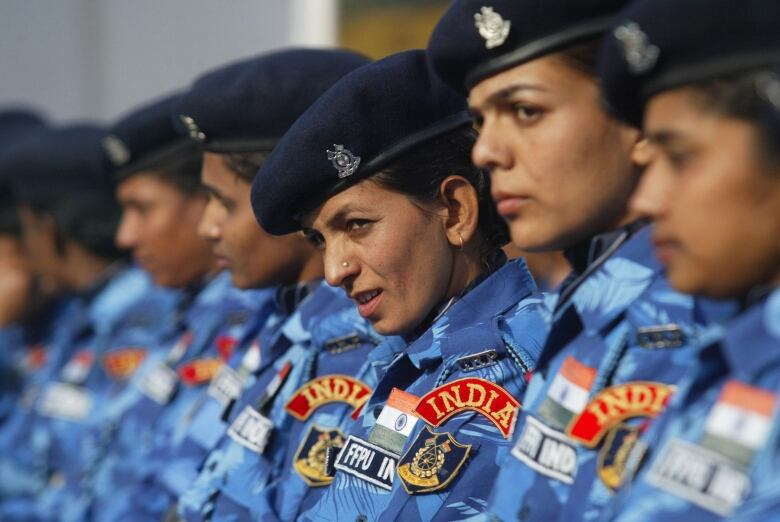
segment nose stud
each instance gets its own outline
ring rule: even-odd
[[[342,261],[342,266],[346,268],[347,267],[349,266],[349,262],[348,261],[344,261],[343,263]]]

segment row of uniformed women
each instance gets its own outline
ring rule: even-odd
[[[198,520],[449,520],[492,517],[507,520],[657,520],[779,517],[777,367],[780,332],[780,133],[780,32],[780,6],[774,0],[494,1],[455,0],[435,30],[428,51],[407,51],[370,64],[350,52],[304,50],[275,53],[225,67],[201,77],[188,91],[138,110],[114,126],[102,141],[112,160],[123,217],[117,239],[162,286],[190,288],[174,323],[134,370],[131,385],[93,387],[109,405],[78,431],[86,450],[53,466],[59,479],[31,496],[37,515],[116,520],[168,517]],[[573,270],[556,295],[539,295],[523,260],[508,261],[500,249],[508,235],[516,246],[529,251],[565,250]],[[236,287],[277,289],[238,297],[214,271],[214,260],[195,236],[196,223]],[[195,190],[192,164],[202,153],[206,206]],[[122,341],[105,345],[103,356],[127,355]]]

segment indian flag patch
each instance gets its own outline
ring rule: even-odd
[[[776,405],[776,398],[773,393],[732,379],[725,384],[717,402],[708,415],[705,426],[705,433],[700,444],[745,467],[749,465],[755,452],[765,445],[771,426],[771,421]]]
[[[590,391],[596,376],[596,369],[582,363],[572,356],[567,356],[548,389],[547,396],[540,408],[539,413],[550,426],[563,430],[567,426],[574,416],[579,414],[588,404]]]
[[[382,410],[369,437],[370,442],[396,454],[400,455],[408,438],[419,418],[414,413],[414,409],[419,401],[418,397],[397,388],[393,388],[386,404]]]

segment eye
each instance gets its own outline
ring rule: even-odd
[[[318,232],[312,230],[308,230],[303,232],[307,240],[316,248],[320,250],[324,250],[325,241],[323,236]]]
[[[371,221],[363,219],[351,219],[346,222],[345,228],[348,233],[352,232],[359,231],[366,229],[371,223]]]
[[[472,116],[472,126],[475,131],[479,132],[482,130],[484,123],[484,117],[480,114],[473,113]]]
[[[669,164],[676,170],[682,170],[690,164],[694,160],[695,156],[692,152],[686,151],[668,151],[666,154]]]
[[[516,117],[520,122],[527,123],[533,122],[539,119],[543,115],[544,111],[537,107],[524,103],[517,103],[512,106],[512,109]]]

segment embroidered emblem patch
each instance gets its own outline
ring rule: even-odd
[[[235,419],[231,424],[228,430],[228,435],[237,443],[258,454],[262,454],[267,444],[274,426],[272,421],[260,413],[250,405],[247,405]]]
[[[143,348],[124,348],[105,354],[102,359],[103,368],[109,376],[115,379],[124,380],[132,375],[146,358],[147,350]]]
[[[596,377],[596,369],[582,363],[572,356],[567,356],[549,386],[546,397],[539,410],[539,414],[549,425],[561,430],[565,429],[573,418],[581,412],[588,403],[590,392]]]
[[[343,448],[345,438],[341,430],[336,428],[332,429],[322,428],[316,425],[311,425],[295,455],[293,462],[294,469],[310,487],[319,487],[329,485],[334,478],[328,475],[326,463],[329,447],[339,451]]]
[[[397,454],[401,453],[419,418],[414,413],[414,408],[419,401],[419,397],[394,387],[386,404],[383,408],[369,436],[369,441]]]
[[[577,468],[577,457],[575,445],[566,435],[547,426],[536,418],[528,416],[519,439],[511,451],[512,455],[537,472],[566,484],[572,484]]]
[[[368,398],[372,391],[366,384],[357,379],[344,375],[326,375],[312,380],[300,387],[293,395],[285,406],[286,411],[295,418],[302,421],[306,420],[316,409],[325,404],[335,402],[343,402],[351,405],[353,409],[362,405]]]
[[[337,169],[339,178],[345,178],[354,174],[357,170],[360,164],[361,158],[356,156],[342,145],[334,144],[334,150],[326,150],[328,160],[331,160],[333,166]]]
[[[350,435],[344,447],[339,453],[334,467],[340,471],[372,484],[382,489],[391,491],[399,456],[384,449],[354,436]]]
[[[433,492],[445,488],[457,475],[468,458],[472,446],[458,443],[450,433],[434,433],[426,426],[418,435],[408,450],[401,459],[398,466],[398,474],[407,493],[414,494]]]
[[[656,65],[660,52],[659,48],[651,43],[647,35],[636,22],[630,22],[616,28],[613,33],[615,37],[621,45],[624,57],[629,66],[629,70],[636,75],[642,74],[649,71]]]
[[[647,474],[648,483],[671,494],[685,499],[703,508],[727,518],[742,502],[750,488],[750,478],[728,459],[710,450],[679,439],[672,439],[661,451]]]
[[[639,436],[640,428],[635,426],[630,426],[623,424],[610,431],[606,437],[599,453],[597,465],[597,474],[606,487],[613,491],[619,488],[624,480],[632,450]]]
[[[222,358],[203,358],[193,360],[183,364],[178,370],[179,375],[182,381],[189,386],[197,386],[211,381],[217,374],[220,369],[224,364]]]
[[[429,424],[435,427],[439,426],[452,416],[462,412],[470,410],[481,414],[493,423],[501,432],[504,437],[509,439],[521,404],[502,387],[488,380],[476,378],[464,378],[447,383],[433,390],[421,398],[415,409],[415,413]]]
[[[686,342],[686,337],[684,332],[678,325],[672,324],[661,325],[637,328],[637,344],[641,347],[647,349],[659,349],[678,348],[683,346]]]
[[[701,445],[712,450],[721,455],[730,459],[736,464],[747,468],[753,459],[754,454],[764,446],[771,430],[777,399],[773,393],[735,380],[731,380],[725,383],[717,401],[707,416],[704,435],[701,441]]]
[[[628,418],[637,417],[655,417],[665,409],[674,390],[673,386],[655,382],[643,381],[637,381],[614,386],[605,389],[596,395],[578,416],[572,420],[566,431],[571,438],[590,448],[595,447],[609,430]]]
[[[491,7],[487,7],[483,6],[478,13],[474,14],[474,23],[480,35],[485,41],[485,45],[488,50],[502,45],[506,40],[509,34],[511,26],[511,21],[506,21]]]

